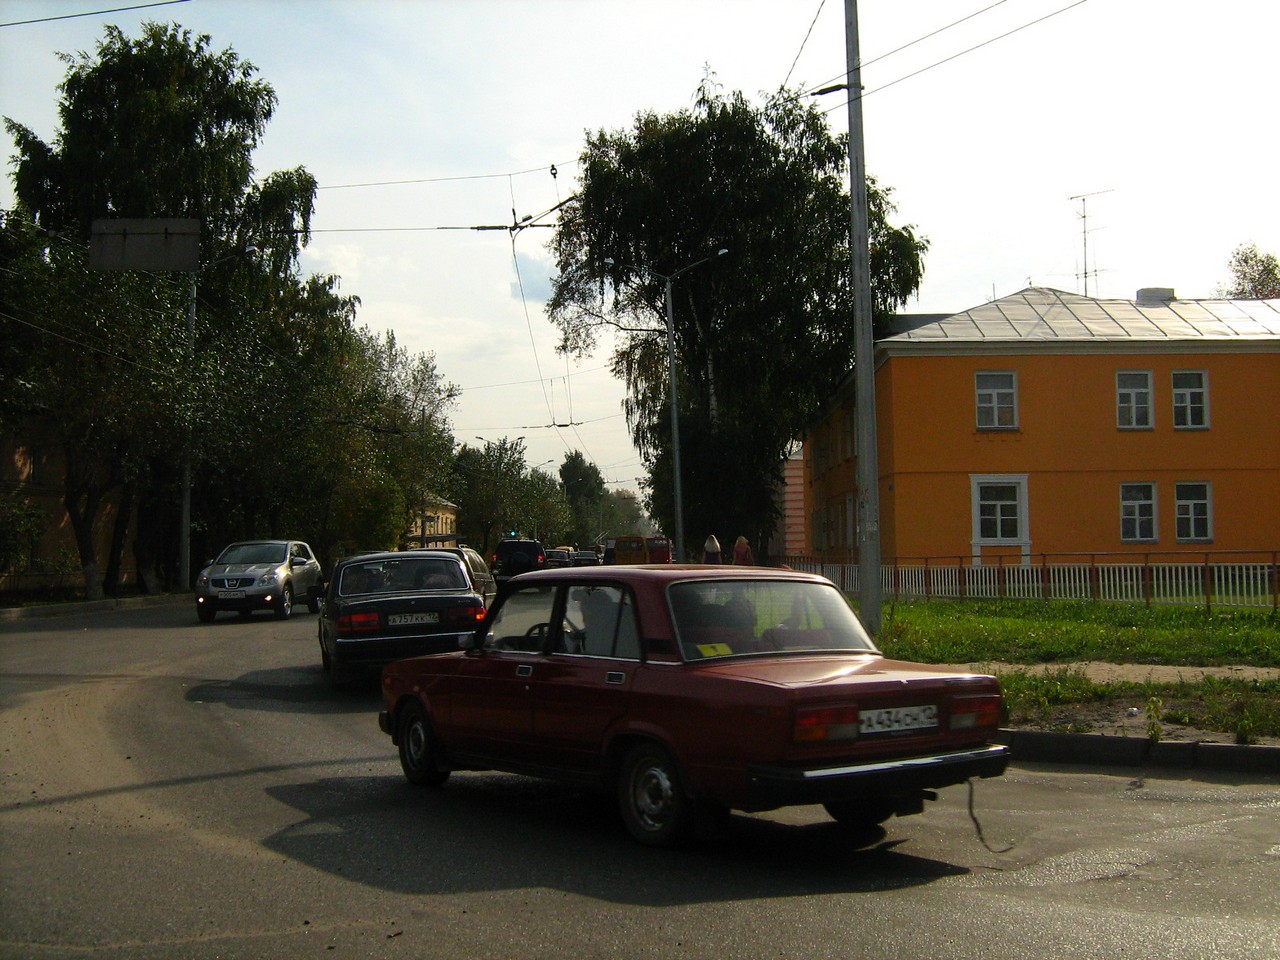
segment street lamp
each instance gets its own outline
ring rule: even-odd
[[[604,263],[640,270],[665,282],[665,317],[668,346],[673,465],[673,483],[675,522],[674,539],[676,559],[682,563],[687,559],[684,550],[682,477],[678,417],[676,373],[676,358],[674,338],[672,287],[675,279],[693,269],[729,252],[727,248],[720,248],[716,253],[689,264],[669,274],[662,274],[646,266],[619,264],[612,258],[605,258]]]

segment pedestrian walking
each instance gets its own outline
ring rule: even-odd
[[[754,565],[754,557],[749,542],[745,536],[739,536],[736,541],[733,550],[732,562],[736,565]]]
[[[722,554],[720,545],[713,533],[707,537],[704,546],[703,564],[720,564],[722,561]]]

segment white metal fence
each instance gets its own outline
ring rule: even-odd
[[[881,568],[882,591],[887,599],[984,599],[1091,600],[1153,604],[1203,605],[1207,608],[1246,608],[1280,610],[1280,551],[1247,554],[1157,555],[1104,554],[1055,556],[1045,555],[1023,561],[1018,558],[978,564],[966,558],[913,558],[885,561]],[[854,595],[860,588],[857,562],[834,563],[811,557],[785,557],[783,563],[795,569],[817,573],[832,580],[846,592]]]

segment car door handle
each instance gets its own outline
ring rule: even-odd
[[[605,678],[606,684],[612,684],[619,685],[625,682],[626,676],[624,672],[619,671],[607,672]]]
[[[533,669],[532,665],[526,664],[516,666],[516,676],[520,678],[526,678],[531,677],[533,673]]]

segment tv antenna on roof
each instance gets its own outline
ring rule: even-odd
[[[1077,279],[1083,278],[1083,296],[1089,296],[1088,282],[1090,271],[1088,265],[1088,232],[1087,198],[1113,192],[1113,188],[1070,197],[1069,200],[1079,200],[1081,205],[1079,216],[1082,222],[1082,234],[1083,250],[1082,273],[1077,275]],[[1096,276],[1098,272],[1095,268],[1092,272]]]

